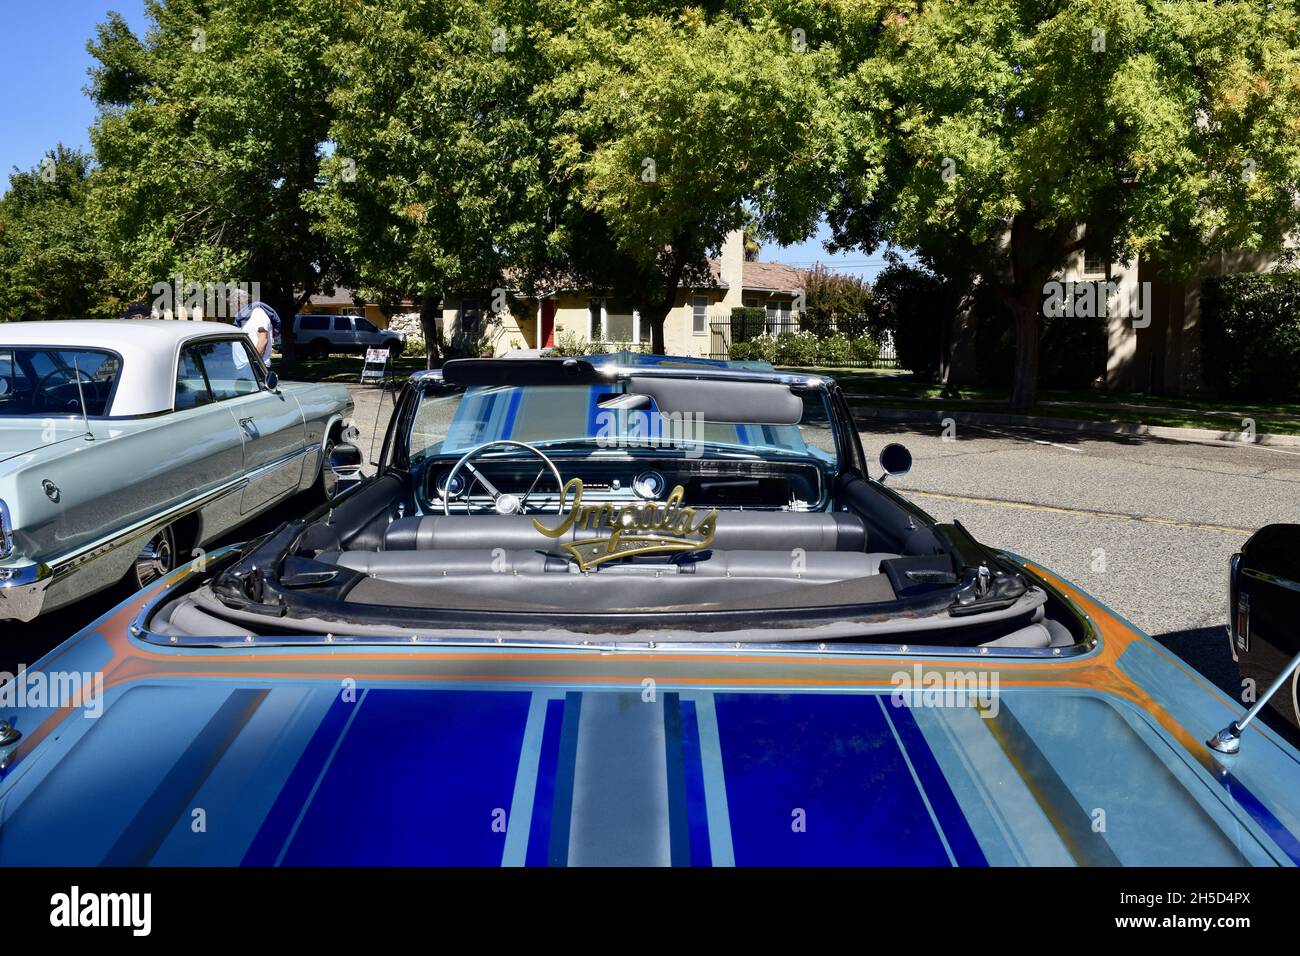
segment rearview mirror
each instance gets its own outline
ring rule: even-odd
[[[327,496],[332,498],[361,482],[364,477],[363,470],[363,455],[356,446],[348,444],[339,444],[332,449],[324,470],[324,483]]]
[[[879,464],[887,477],[901,477],[910,471],[913,459],[909,450],[903,445],[899,443],[890,443],[883,447],[879,456]]]

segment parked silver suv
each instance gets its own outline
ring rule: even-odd
[[[295,340],[302,354],[325,356],[334,353],[362,353],[369,348],[388,348],[392,357],[400,355],[404,346],[404,337],[396,331],[378,328],[363,316],[319,314],[298,314],[294,320]]]

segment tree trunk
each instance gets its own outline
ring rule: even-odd
[[[1032,410],[1037,401],[1039,357],[1039,323],[1038,319],[1039,305],[1037,296],[1029,296],[1022,294],[1014,298],[1009,304],[1011,309],[1015,331],[1016,353],[1010,406],[1013,410],[1026,413]]]
[[[432,369],[438,351],[437,308],[441,297],[433,293],[427,292],[421,296],[419,310],[420,320],[425,346],[426,370]]]
[[[638,307],[641,322],[649,327],[650,331],[651,353],[658,355],[666,355],[665,336],[665,324],[670,308],[665,308],[660,304],[641,302]]]
[[[272,287],[262,299],[276,312],[280,319],[281,343],[280,347],[282,371],[291,371],[296,367],[298,359],[293,327],[294,317],[297,311],[297,304],[292,292]]]

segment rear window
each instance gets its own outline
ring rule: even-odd
[[[328,317],[322,316],[303,316],[299,318],[299,329],[309,331],[320,331],[325,330],[328,326]]]
[[[80,415],[84,401],[86,414],[95,418],[107,415],[112,395],[121,371],[121,360],[117,355],[103,350],[46,348],[7,348],[0,345],[0,417]]]

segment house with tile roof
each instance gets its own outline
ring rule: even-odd
[[[594,288],[561,288],[531,296],[487,290],[445,296],[439,320],[444,336],[486,337],[492,354],[554,347],[561,337],[629,344],[649,350],[650,330],[630,304]],[[726,238],[719,258],[710,260],[709,283],[679,290],[676,303],[664,322],[666,352],[692,356],[725,355],[728,341],[726,325],[733,307],[746,306],[766,309],[772,327],[789,328],[804,286],[805,271],[779,263],[745,261],[743,236],[739,230]],[[306,311],[363,314],[381,328],[393,320],[410,321],[415,303],[396,310],[358,301],[348,290],[339,290],[331,297],[314,297]]]

